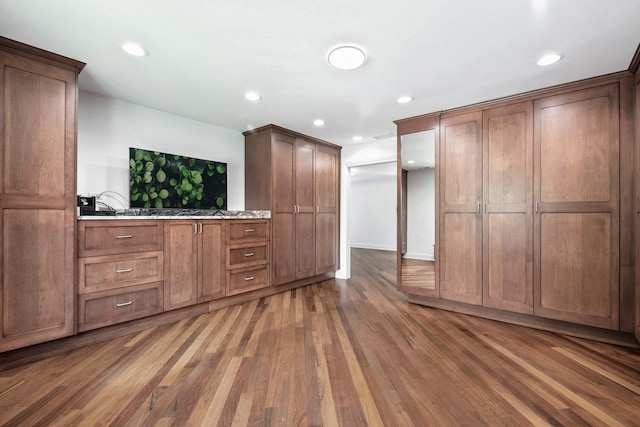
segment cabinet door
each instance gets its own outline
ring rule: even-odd
[[[505,107],[483,111],[484,212],[483,217],[483,305],[489,307],[533,315],[533,157],[532,134],[533,106],[530,101]]]
[[[225,250],[223,229],[224,225],[222,221],[218,220],[211,221],[203,221],[198,224],[199,239],[200,241],[199,245],[198,260],[200,265],[198,271],[200,275],[199,280],[199,301],[206,301],[225,296],[225,260],[224,256]]]
[[[199,243],[197,224],[193,221],[170,220],[165,223],[164,232],[165,251],[164,264],[164,310],[169,310],[195,304],[198,298],[198,263]]]
[[[314,191],[315,145],[299,138],[295,143],[294,178],[296,212],[295,216],[296,260],[296,279],[301,279],[315,275],[315,202]]]
[[[274,208],[272,224],[272,261],[273,265],[272,274],[272,284],[277,285],[294,281],[296,277],[295,205],[294,184],[294,139],[274,134],[272,142],[272,162],[273,185],[272,190],[274,201]]]
[[[619,324],[619,123],[619,97],[617,84],[614,84],[536,100],[534,110],[535,181],[534,186],[537,211],[535,218],[535,240],[536,272],[534,284],[534,315],[604,328],[617,329]]]
[[[75,288],[75,188],[76,72],[71,70],[0,51],[0,192],[0,226],[3,244],[0,259],[2,274],[0,286],[0,352],[71,335],[75,329],[74,298]]]
[[[442,119],[440,127],[441,142],[440,181],[441,188],[440,223],[440,298],[477,305],[482,304],[482,215],[481,211],[482,193],[482,155],[481,132],[482,118],[481,111]]]
[[[316,259],[315,270],[316,274],[337,270],[339,262],[339,170],[340,164],[339,151],[318,145],[316,148],[315,181],[316,212],[315,229]]]

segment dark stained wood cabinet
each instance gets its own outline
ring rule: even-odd
[[[531,101],[502,107],[493,108],[483,111],[483,291],[483,306],[533,315],[533,154],[532,137],[533,107]]]
[[[226,297],[269,287],[270,283],[270,255],[269,220],[236,220],[227,222],[226,227]]]
[[[440,147],[440,189],[440,274],[439,281],[441,298],[459,302],[478,305],[482,304],[482,118],[481,111],[467,114],[441,118],[440,131],[441,138]]]
[[[336,270],[338,266],[339,226],[339,174],[340,148],[291,131],[271,125],[253,131],[245,132],[245,208],[255,210],[272,210],[271,252],[271,285],[281,285],[309,278]]]
[[[75,296],[76,132],[77,76],[85,64],[0,37],[0,200],[0,232],[2,236],[2,248],[0,252],[2,275],[0,290],[0,352],[71,335],[75,332]]]
[[[538,316],[616,330],[619,324],[619,160],[619,89],[616,83],[536,100],[534,110],[535,194],[536,205],[535,234],[536,273],[534,313]]]
[[[637,286],[628,277],[632,247],[627,231],[635,228],[639,247],[640,235],[637,230],[640,219],[640,166],[636,165],[636,195],[632,182],[633,168],[628,160],[633,152],[632,94],[628,92],[635,87],[636,123],[640,122],[640,78],[637,74],[634,86],[630,74],[612,75],[439,113],[439,154],[436,167],[439,178],[439,223],[438,292],[428,294],[406,287],[411,302],[566,332],[589,335],[593,331],[633,332],[632,318],[638,319],[640,310]],[[400,121],[406,128],[411,120],[420,123],[424,115]],[[628,212],[634,199],[636,219]],[[636,278],[640,251],[636,248]],[[636,126],[636,154],[640,136]],[[628,300],[635,293],[635,308]]]
[[[197,303],[208,301],[225,296],[225,247],[224,220],[166,220],[164,227],[164,311],[193,305]]]

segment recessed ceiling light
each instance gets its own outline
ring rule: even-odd
[[[342,45],[344,46],[339,46],[330,51],[328,55],[328,62],[335,68],[345,70],[351,70],[362,66],[366,60],[366,54],[361,48],[351,45]]]
[[[127,53],[132,56],[141,57],[148,56],[148,51],[138,44],[136,43],[131,42],[127,42],[122,45],[122,49]]]
[[[353,139],[353,141],[361,141],[363,139],[362,136],[355,136],[351,139]]]
[[[254,92],[247,92],[245,95],[245,99],[252,101],[257,101],[261,99],[261,97],[258,93]]]
[[[317,119],[313,121],[313,124],[316,126],[323,126],[325,123],[325,121],[321,119]]]
[[[411,102],[413,99],[412,97],[408,96],[402,96],[397,99],[397,102],[402,104],[405,103]]]
[[[537,65],[540,66],[547,66],[555,63],[561,60],[562,59],[562,55],[557,53],[551,53],[553,54],[548,54],[542,57],[537,61]]]
[[[409,164],[413,164],[416,162],[413,160],[408,160],[407,164],[408,163]]]

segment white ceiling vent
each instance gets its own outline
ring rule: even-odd
[[[396,136],[396,134],[389,132],[388,133],[382,134],[375,136],[371,137],[374,139],[378,140],[392,138]]]

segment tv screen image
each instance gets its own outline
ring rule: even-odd
[[[130,207],[144,208],[220,209],[226,210],[227,204],[227,167],[226,163],[136,148],[129,148],[130,184]]]

